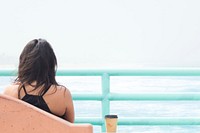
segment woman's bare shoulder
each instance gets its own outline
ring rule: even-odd
[[[67,102],[72,99],[71,93],[69,89],[67,87],[60,85],[58,86],[56,86],[56,95],[55,96],[59,97],[66,102]]]
[[[68,88],[64,87],[66,86],[58,85],[60,86],[55,86],[57,87],[57,91],[60,93],[64,94],[65,95],[71,95],[71,94]]]
[[[70,93],[69,89],[66,87],[62,85],[53,85],[52,88],[53,92],[54,92],[58,95],[69,95]]]
[[[4,91],[12,91],[16,89],[17,87],[18,89],[19,84],[14,83],[12,84],[11,84],[5,87]]]
[[[16,97],[16,95],[18,91],[19,84],[14,83],[12,84],[11,84],[6,87],[5,88],[3,92],[3,94],[11,96]]]

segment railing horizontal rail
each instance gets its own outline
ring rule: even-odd
[[[15,70],[0,70],[0,76],[16,76],[17,75],[17,71]]]
[[[131,118],[119,118],[118,120],[118,124],[121,125],[148,125],[146,126],[153,125],[200,125],[200,118],[198,117],[133,117]],[[77,118],[75,121],[75,122],[80,123],[92,123],[94,125],[101,125],[103,124],[103,120],[100,118]]]
[[[128,100],[144,100],[153,101],[151,100],[156,101],[174,101],[179,100],[177,101],[184,100],[200,100],[200,93],[188,92],[187,93],[181,92],[170,92],[172,93],[167,92],[165,93],[140,93],[128,94],[110,93],[109,95],[109,99],[110,101],[123,100],[127,101]]]
[[[102,118],[86,117],[79,117],[81,118],[76,118],[75,121],[77,123],[91,123],[93,125],[102,125],[103,123],[103,122]]]
[[[108,94],[108,99],[111,101],[134,101],[132,100],[138,101],[142,100],[153,101],[179,101],[184,100],[191,101],[200,100],[200,92],[186,92],[188,93],[182,92],[174,92],[168,93],[170,92],[163,93],[159,93],[153,92],[155,93],[136,93],[132,94],[118,93],[112,93]],[[87,100],[102,101],[103,97],[102,98],[102,94],[79,94],[75,93],[77,94],[72,94],[73,96],[73,100]]]
[[[108,76],[200,76],[200,68],[184,68],[170,69],[161,68],[157,69],[140,69],[122,70],[84,70],[58,70],[57,72],[57,76],[102,76],[103,73],[106,73],[110,75]],[[17,72],[16,70],[0,70],[0,76],[16,76]]]
[[[72,94],[73,98],[73,100],[90,100],[95,101],[93,100],[100,101],[102,100],[102,95],[100,94]]]
[[[186,68],[182,69],[141,69],[123,70],[61,70],[57,71],[57,75],[60,76],[100,76],[104,73],[106,73],[110,76],[200,76],[200,69],[189,69]]]

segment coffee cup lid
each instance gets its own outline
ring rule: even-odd
[[[118,118],[118,116],[116,115],[105,115],[105,118]]]

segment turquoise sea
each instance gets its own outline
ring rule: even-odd
[[[200,117],[200,101],[111,101],[111,114],[117,114],[119,118],[130,117]],[[129,77],[124,76],[120,77],[111,77],[110,92],[123,93],[146,92],[200,92],[200,77]],[[57,81],[61,84],[66,86],[72,93],[101,93],[101,78],[92,76],[88,77],[83,77],[79,76],[77,77],[57,77]],[[200,129],[200,126],[118,126],[118,132],[123,133],[199,133]],[[101,117],[101,102],[95,101],[74,101],[75,111],[76,117]],[[0,77],[0,92],[2,93],[3,89],[14,80],[14,77]],[[101,133],[101,126],[94,126],[94,133]]]

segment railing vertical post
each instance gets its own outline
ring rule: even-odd
[[[110,103],[108,97],[108,96],[110,92],[110,78],[108,73],[103,73],[102,78],[102,120],[103,120],[102,124],[103,122],[102,127],[102,132],[103,132],[107,131],[105,129],[105,124],[104,119],[105,115],[109,114],[110,112]]]

